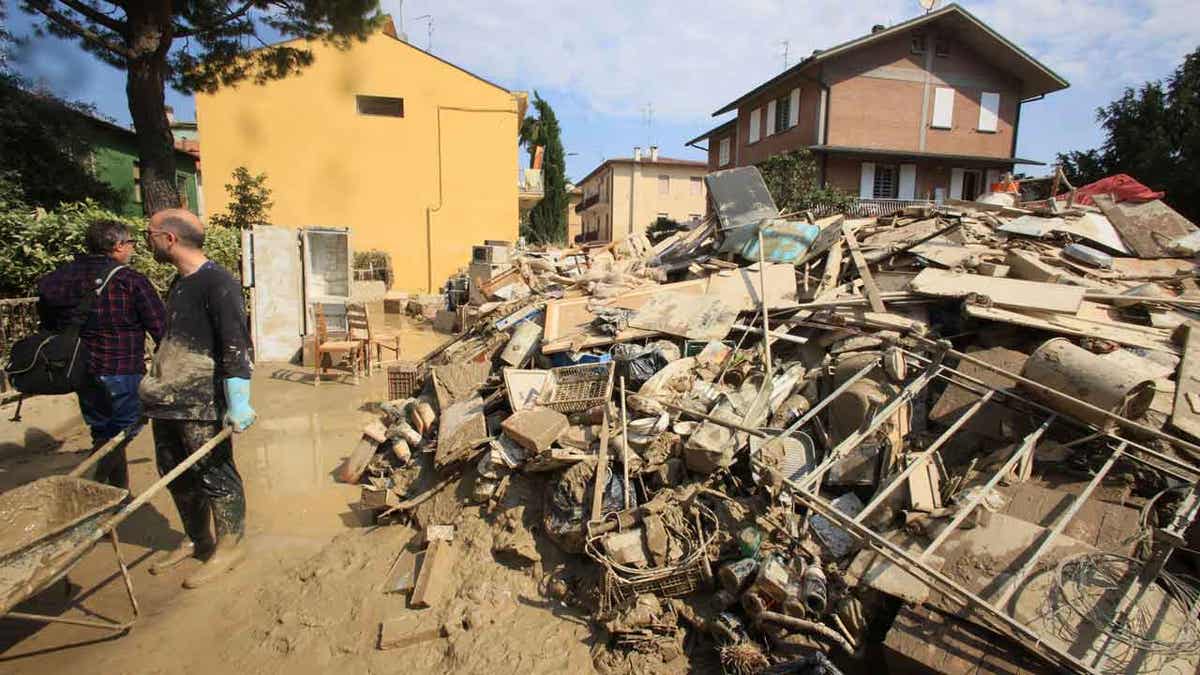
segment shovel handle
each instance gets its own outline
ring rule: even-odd
[[[139,495],[112,518],[99,527],[92,535],[92,540],[98,540],[116,527],[173,480],[212,451],[215,447],[230,437],[233,432],[232,426],[226,426],[211,439]]]
[[[103,446],[94,452],[67,475],[71,477],[77,477],[81,476],[90,468],[116,449],[126,438],[128,434],[128,428],[107,441]]]

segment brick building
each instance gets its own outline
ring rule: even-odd
[[[811,150],[819,163],[823,184],[841,188],[866,200],[973,199],[1016,164],[1038,165],[1042,163],[1015,157],[1021,106],[1070,85],[1062,78],[955,3],[891,27],[875,26],[870,34],[815,53],[716,111],[714,117],[736,111],[736,116],[687,143],[694,146],[706,140],[710,171],[754,164],[778,153],[805,148]]]

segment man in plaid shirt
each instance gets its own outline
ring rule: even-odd
[[[145,372],[144,357],[145,334],[149,334],[157,342],[162,338],[165,322],[165,307],[157,292],[146,277],[130,268],[118,270],[94,302],[89,317],[79,334],[90,352],[89,372],[95,381],[78,394],[82,415],[91,430],[94,451],[123,430],[130,429],[126,443],[139,431],[142,409],[137,389]],[[85,236],[87,252],[42,278],[38,284],[39,298],[38,309],[43,329],[60,331],[66,327],[82,299],[114,266],[129,264],[136,244],[124,223],[110,220],[97,220],[90,225]],[[125,448],[121,447],[99,462],[96,468],[96,480],[127,489],[128,477]]]

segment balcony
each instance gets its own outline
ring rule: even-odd
[[[581,214],[599,202],[600,198],[599,192],[590,196],[585,197],[575,208],[576,214]]]
[[[851,207],[843,213],[851,217],[860,218],[888,216],[909,206],[923,206],[935,204],[932,200],[917,199],[867,198],[857,198],[852,201]],[[836,206],[821,206],[811,209],[816,217],[822,217],[842,213]]]

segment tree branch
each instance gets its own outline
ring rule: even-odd
[[[127,27],[126,23],[115,19],[108,15],[101,12],[97,9],[79,0],[58,0],[63,4],[84,16],[88,19],[100,24],[109,29],[115,32],[124,34]]]
[[[136,57],[131,50],[80,24],[52,7],[50,3],[45,0],[27,0],[28,5],[43,15],[52,22],[61,28],[74,34],[96,47],[128,60],[132,60]]]
[[[175,37],[189,37],[198,33],[212,30],[224,24],[242,17],[254,6],[255,0],[247,0],[240,8],[226,15],[206,24],[200,25],[184,26],[179,24],[175,24],[173,33]]]

